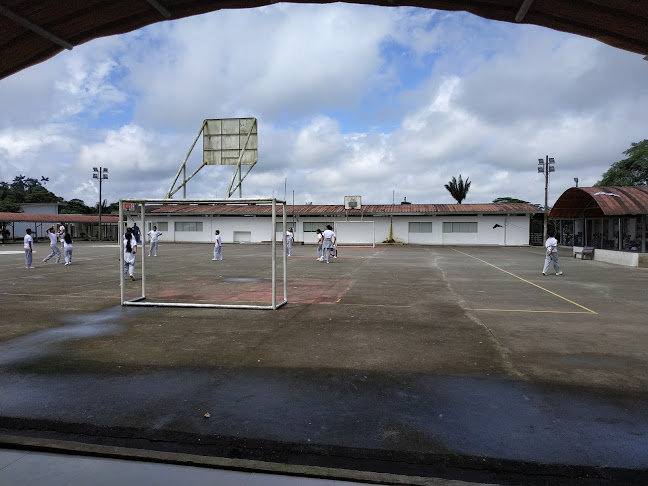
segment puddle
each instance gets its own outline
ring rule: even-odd
[[[56,352],[60,344],[69,341],[119,333],[125,327],[121,322],[126,318],[146,310],[144,309],[124,308],[118,306],[89,314],[85,314],[70,316],[63,316],[63,320],[71,323],[60,327],[42,330],[4,342],[0,344],[0,365],[8,365],[44,357]]]

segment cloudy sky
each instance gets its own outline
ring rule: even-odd
[[[0,81],[0,180],[10,182],[19,173],[33,178],[50,177],[45,187],[66,199],[78,198],[93,206],[98,201],[99,183],[91,178],[93,166],[110,168],[101,194],[110,203],[127,197],[160,198],[165,195],[205,118],[257,117],[259,130],[259,161],[243,184],[243,197],[275,197],[299,204],[342,204],[344,195],[360,195],[365,204],[453,202],[443,185],[456,175],[473,181],[465,203],[484,203],[505,195],[537,203],[544,202],[544,175],[536,173],[537,159],[548,155],[556,159],[556,172],[551,175],[549,197],[550,204],[579,177],[579,186],[592,186],[632,143],[648,138],[648,64],[641,56],[604,45],[598,41],[537,27],[491,21],[463,13],[410,8],[387,8],[342,4],[320,5],[279,4],[256,9],[225,11],[154,25],[125,35],[95,40]],[[230,166],[204,168],[188,185],[187,198],[224,198],[234,169]],[[202,142],[198,142],[187,164],[191,173],[201,162]]]

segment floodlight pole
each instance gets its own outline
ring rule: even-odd
[[[102,210],[102,182],[104,179],[108,179],[108,168],[104,168],[100,167],[99,168],[93,167],[93,178],[99,179],[99,239],[101,242],[102,238],[102,226],[101,222]]]
[[[538,159],[538,173],[545,173],[545,190],[544,197],[545,195],[544,206],[543,239],[547,239],[548,223],[548,195],[549,173],[556,171],[554,166],[555,160],[547,155],[545,159]]]

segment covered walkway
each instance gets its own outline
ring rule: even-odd
[[[571,188],[564,192],[556,202],[549,214],[560,236],[561,245],[580,247],[589,246],[598,249],[646,253],[646,241],[647,235],[646,224],[648,212],[648,186],[634,186],[632,187],[591,187]]]
[[[26,228],[31,228],[34,236],[38,238],[46,238],[45,230],[53,225],[63,223],[67,228],[73,238],[99,239],[99,231],[101,225],[101,239],[116,240],[119,216],[113,215],[102,215],[100,220],[98,214],[55,214],[33,213],[14,213],[0,212],[0,239],[3,244],[18,239],[22,240]]]

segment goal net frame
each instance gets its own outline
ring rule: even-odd
[[[287,221],[286,202],[274,198],[216,199],[140,199],[128,198],[119,200],[119,222],[118,239],[120,247],[119,253],[121,302],[122,306],[188,307],[246,309],[275,310],[288,302],[287,291],[287,257],[286,252],[282,252],[283,256],[283,300],[278,301],[277,294],[277,259],[276,255],[277,243],[276,232],[277,204],[282,205],[283,228],[281,241],[285,247]],[[272,204],[271,230],[272,276],[272,305],[236,304],[225,304],[183,303],[152,301],[146,301],[146,257],[139,258],[141,271],[141,295],[127,300],[125,296],[124,260],[123,243],[127,216],[138,213],[131,211],[125,211],[125,204],[140,206],[141,229],[146,228],[146,217],[145,208],[146,204],[178,205],[201,204],[205,205],[212,204]],[[146,239],[143,233],[141,254],[146,255]]]
[[[376,244],[375,231],[375,221],[335,221],[334,224],[337,241],[337,245],[366,246],[370,246],[375,248]],[[345,241],[345,237],[348,238],[345,234],[345,229],[354,229],[356,230],[362,227],[370,227],[371,237],[371,241],[365,240],[367,241]]]

